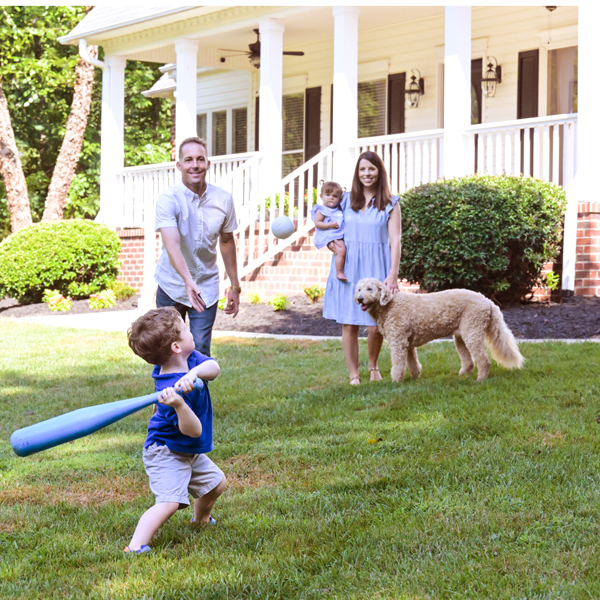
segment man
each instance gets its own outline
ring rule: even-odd
[[[188,315],[196,349],[205,356],[210,356],[210,345],[219,296],[219,278],[216,247],[218,241],[225,268],[231,282],[225,312],[235,317],[238,313],[240,288],[237,272],[236,249],[233,233],[237,225],[232,196],[224,190],[206,182],[206,175],[210,165],[207,155],[207,141],[197,137],[184,139],[179,148],[179,159],[175,166],[181,171],[182,181],[161,194],[157,200],[155,229],[160,232],[164,248],[157,263],[155,279],[158,285],[156,301],[157,307],[174,306],[184,318]]]

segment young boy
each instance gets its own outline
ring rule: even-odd
[[[126,552],[144,553],[150,551],[148,544],[161,525],[177,511],[189,506],[188,491],[194,499],[194,522],[216,524],[210,511],[228,483],[223,473],[205,454],[213,449],[212,434],[212,405],[206,381],[214,380],[221,371],[216,361],[196,351],[192,334],[176,309],[170,306],[150,311],[136,320],[128,331],[128,342],[134,353],[155,366],[152,375],[155,380],[156,390],[161,392],[153,415],[150,420],[143,452],[144,467],[157,502],[142,515]],[[194,389],[194,383],[197,378],[204,380],[204,389]]]

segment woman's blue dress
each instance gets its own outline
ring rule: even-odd
[[[362,212],[355,212],[350,205],[350,192],[345,192],[340,206],[344,212],[344,221],[345,227],[344,240],[347,250],[344,272],[349,282],[344,282],[337,279],[333,255],[324,298],[323,317],[344,324],[367,326],[376,325],[375,321],[355,303],[353,297],[356,285],[360,279],[372,277],[384,282],[389,273],[391,264],[391,255],[388,232],[388,221],[392,209],[399,200],[398,196],[392,196],[392,202],[381,212],[371,204]]]

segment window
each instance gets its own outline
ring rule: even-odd
[[[207,139],[207,114],[201,114],[197,116],[197,136],[205,140]]]
[[[385,127],[386,119],[386,79],[382,79],[371,81],[358,83],[358,138],[385,135],[386,131]]]
[[[247,150],[247,108],[233,109],[232,114],[233,126],[232,153],[245,153]]]
[[[577,113],[577,109],[578,51],[578,46],[572,46],[548,51],[548,105],[547,114],[551,115],[571,113]]]
[[[212,112],[212,156],[218,156],[227,154],[227,111]]]
[[[282,99],[283,119],[283,153],[282,176],[284,177],[303,164],[304,130],[304,92],[284,95]]]
[[[197,135],[207,141],[210,155],[215,156],[247,152],[247,119],[248,111],[247,107],[241,107],[198,114],[196,119],[197,127]]]

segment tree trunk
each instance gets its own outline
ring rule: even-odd
[[[54,221],[61,220],[67,200],[68,193],[75,173],[81,150],[92,99],[92,88],[94,77],[94,66],[84,61],[80,58],[75,69],[76,75],[72,105],[66,126],[65,136],[57,159],[47,196],[42,221]],[[88,52],[91,58],[96,58],[98,53],[98,46],[88,46]]]
[[[11,222],[11,229],[13,233],[32,224],[32,219],[26,182],[16,144],[7,102],[0,80],[0,171],[6,187],[8,206]]]

